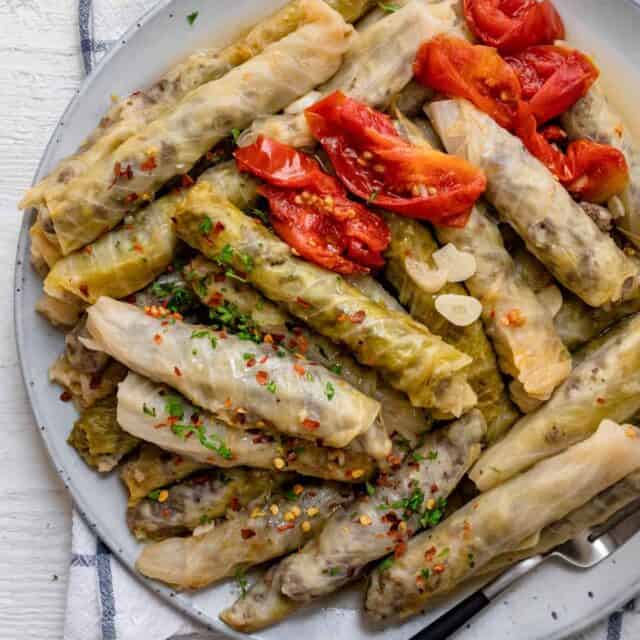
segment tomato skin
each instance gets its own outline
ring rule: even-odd
[[[557,40],[564,40],[565,33],[563,21],[549,0],[473,0],[464,0],[464,13],[467,25],[472,32],[482,43],[493,47],[504,53],[519,51],[527,47],[539,44],[550,44]]]
[[[339,92],[335,92],[306,110],[305,114],[312,133],[328,153],[337,175],[349,191],[375,205],[409,217],[428,220],[443,225],[464,225],[474,203],[486,187],[486,180],[482,172],[463,160],[434,150],[416,147],[403,140],[397,133],[390,118]]]
[[[504,57],[518,76],[522,89],[522,96],[528,103],[539,124],[543,124],[563,113],[587,92],[600,73],[587,56],[576,50],[552,45],[543,45],[528,48],[514,55]]]
[[[259,188],[259,193],[268,199],[270,207],[270,220],[276,233],[302,257],[309,261],[341,274],[361,274],[384,265],[383,253],[390,241],[390,232],[385,222],[362,205],[347,198],[346,191],[337,179],[323,172],[317,161],[280,142],[260,135],[254,144],[237,150],[234,155],[239,169],[253,174],[268,182]]]
[[[494,48],[480,45],[473,45],[461,38],[444,35],[440,35],[422,45],[418,52],[414,66],[414,75],[420,83],[446,94],[465,98],[489,115],[499,124],[506,129],[512,130],[521,95],[520,83],[514,70],[508,65]]]

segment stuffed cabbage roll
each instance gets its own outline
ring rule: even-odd
[[[467,371],[469,382],[478,397],[478,406],[487,421],[489,443],[497,440],[516,420],[518,415],[507,396],[502,378],[498,370],[494,353],[479,320],[466,327],[455,326],[435,309],[436,294],[468,295],[463,285],[456,283],[447,283],[438,292],[428,291],[419,276],[421,267],[430,270],[437,268],[431,256],[439,247],[428,229],[414,220],[394,215],[384,215],[391,231],[392,239],[386,254],[385,277],[397,290],[400,301],[408,308],[411,315],[449,343],[473,358],[472,362]],[[474,251],[479,272],[483,265]],[[480,277],[477,271],[474,280]],[[459,247],[468,252],[469,248]]]
[[[635,427],[623,426],[605,419],[592,437],[554,457],[538,463],[535,467],[487,493],[476,498],[432,530],[419,535],[408,543],[406,552],[388,568],[380,568],[372,574],[366,600],[366,612],[376,620],[391,617],[405,618],[422,610],[432,598],[448,592],[468,577],[478,572],[496,556],[517,548],[528,538],[587,502],[595,496],[640,467],[640,433]]]
[[[387,106],[392,96],[402,90],[413,77],[412,66],[419,47],[425,41],[439,33],[449,30],[452,26],[453,14],[446,20],[434,17],[431,6],[425,2],[415,0],[387,15],[366,29],[354,39],[338,72],[325,84],[318,89],[317,99],[338,90],[373,107],[382,108]],[[256,120],[243,134],[239,140],[241,146],[252,144],[260,134],[267,135],[287,144],[297,147],[314,146],[315,141],[310,131],[303,113],[270,116]],[[388,48],[390,41],[394,43],[393,49]]]
[[[40,298],[36,304],[35,310],[39,313],[51,324],[55,327],[62,328],[69,328],[74,326],[79,320],[85,309],[86,305],[80,301],[68,300],[69,299],[60,300],[44,294]]]
[[[230,427],[208,412],[195,407],[171,389],[151,382],[131,372],[118,389],[118,422],[125,431],[141,439],[197,462],[222,467],[248,466],[281,471],[290,470],[306,475],[347,482],[361,482],[374,472],[373,462],[362,452],[352,448],[332,449],[296,438],[282,438],[278,433],[266,430],[247,430]]]
[[[442,515],[444,501],[480,454],[481,444],[486,434],[486,424],[480,412],[475,410],[450,426],[428,435],[420,446],[411,453],[401,468],[386,477],[382,483],[356,502],[349,510],[334,514],[318,537],[298,552],[283,561],[282,578],[282,593],[295,600],[308,601],[335,591],[361,574],[368,563],[394,551],[401,553],[410,537],[418,530],[436,522]]]
[[[131,452],[140,443],[139,439],[123,430],[119,425],[116,418],[116,404],[115,397],[111,397],[100,402],[88,409],[84,410],[75,422],[67,441],[74,448],[87,464],[102,473],[109,472],[115,468],[125,455]]]
[[[288,246],[277,238],[262,225],[256,223],[218,195],[210,185],[202,184],[194,188],[176,218],[177,229],[179,237],[211,259],[221,261],[239,273],[273,301],[283,304],[291,314],[301,319],[319,333],[350,348],[361,363],[382,371],[392,386],[407,393],[413,405],[433,408],[444,414],[459,415],[475,404],[476,399],[462,372],[471,359],[429,332],[426,328],[403,314],[391,311],[373,302],[336,274],[294,257]],[[203,233],[210,226],[215,232]]]
[[[216,413],[231,425],[240,428],[265,428],[270,424],[273,429],[308,440],[321,440],[326,446],[343,447],[370,428],[380,411],[379,403],[358,391],[334,374],[314,363],[285,354],[279,357],[269,345],[250,343],[235,336],[200,325],[190,325],[167,313],[162,314],[159,307],[144,311],[132,305],[102,297],[88,311],[87,326],[95,348],[106,352],[133,371],[157,381],[171,385],[198,405]]]
[[[640,247],[640,150],[627,127],[608,101],[599,83],[595,83],[586,94],[561,116],[563,126],[571,140],[586,138],[617,148],[625,155],[629,170],[629,184],[619,197],[622,202],[625,215],[617,224],[618,228],[624,232],[628,239],[636,245]]]
[[[187,479],[164,490],[153,491],[136,505],[129,508],[127,512],[127,524],[136,537],[141,540],[160,540],[170,537],[187,534],[201,526],[209,525],[216,519],[224,516],[227,511],[237,512],[258,497],[281,487],[287,479],[286,474],[274,474],[267,471],[238,468],[226,470],[213,469],[196,474]]]
[[[169,452],[147,443],[143,443],[136,456],[129,460],[123,465],[120,476],[128,491],[129,495],[128,505],[134,505],[153,491],[180,481],[196,471],[208,468],[212,465],[199,462],[180,455]]]
[[[570,376],[555,392],[548,402],[519,421],[503,439],[485,451],[469,475],[481,491],[485,491],[503,482],[539,461],[555,454],[588,437],[604,418],[620,421],[628,420],[640,407],[640,314],[624,321],[592,345],[587,345],[585,352],[576,356],[576,363]]]
[[[626,477],[602,492],[582,506],[576,509],[560,520],[549,525],[542,530],[534,545],[526,546],[522,549],[499,555],[487,564],[479,573],[486,574],[504,570],[510,565],[532,556],[546,553],[557,546],[572,539],[586,529],[599,526],[606,522],[619,511],[640,497],[640,472],[635,471]]]
[[[285,554],[301,546],[319,532],[334,511],[354,499],[353,489],[345,485],[326,483],[301,485],[302,490],[299,494],[275,496],[267,495],[255,501],[244,511],[199,536],[183,538],[172,538],[145,546],[135,566],[144,575],[181,588],[201,588],[253,566]]]
[[[553,274],[566,287],[594,308],[636,295],[639,282],[638,266],[619,249],[612,238],[600,231],[593,221],[541,163],[526,150],[520,140],[501,127],[490,117],[462,99],[432,102],[427,111],[440,137],[449,152],[463,157],[484,171],[488,182],[485,196],[497,210],[502,220],[512,226],[523,239],[527,247]]]
[[[320,0],[300,0],[305,17],[299,28],[266,47],[264,51],[216,80],[205,84],[187,94],[173,109],[146,126],[111,153],[94,164],[88,172],[69,183],[63,193],[46,196],[46,202],[64,255],[86,244],[113,227],[128,213],[152,198],[155,192],[172,177],[185,173],[215,144],[230,133],[232,129],[245,127],[259,114],[276,112],[335,73],[349,44],[352,29],[339,15]]]

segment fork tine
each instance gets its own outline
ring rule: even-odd
[[[608,538],[610,542],[614,544],[616,549],[621,546],[637,533],[640,532],[640,500],[628,506],[636,505],[634,510],[633,510],[611,527],[599,532],[594,532],[588,537],[595,542]]]

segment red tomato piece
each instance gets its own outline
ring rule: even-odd
[[[435,89],[444,94],[465,98],[490,116],[503,127],[512,130],[521,95],[520,83],[516,74],[494,48],[471,44],[465,40],[456,37],[441,35],[423,44],[418,52],[414,66],[414,75],[421,84]]]
[[[550,0],[464,0],[464,14],[468,27],[481,42],[507,53],[521,50],[532,45],[552,43],[556,40],[564,39],[565,32],[563,22]]]
[[[270,220],[276,233],[301,256],[309,261],[341,274],[364,273],[384,265],[383,254],[390,241],[390,232],[385,222],[361,204],[349,199],[343,186],[337,179],[323,172],[316,160],[277,141],[261,135],[254,144],[237,150],[235,155],[239,170],[250,172],[269,183],[260,187],[259,193],[268,199],[270,207]]]
[[[527,102],[540,125],[563,113],[585,95],[599,74],[598,70],[586,55],[578,51],[553,45],[543,45],[529,48],[514,55],[505,58],[515,71],[522,87],[522,96]]]
[[[349,191],[375,205],[412,218],[427,219],[442,225],[464,226],[471,208],[486,186],[486,180],[482,172],[463,160],[434,150],[416,147],[403,140],[397,133],[390,118],[339,92],[335,92],[306,110],[305,114],[313,135],[327,151],[337,175]]]

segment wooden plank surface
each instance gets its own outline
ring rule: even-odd
[[[3,222],[0,226],[0,327],[0,420],[3,436],[0,440],[0,640],[59,639],[62,633],[70,539],[70,501],[50,464],[35,427],[25,395],[19,370],[13,332],[12,288],[13,268],[20,217],[15,205],[32,177],[50,133],[82,78],[76,20],[77,0],[0,0],[0,212]]]

